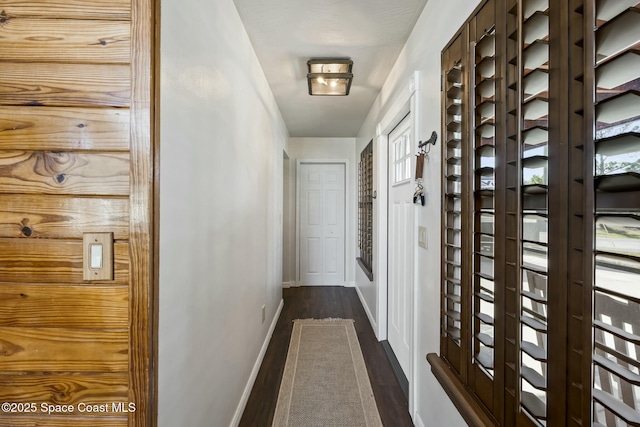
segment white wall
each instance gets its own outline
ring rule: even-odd
[[[429,0],[381,92],[373,106],[357,137],[356,153],[360,152],[376,134],[376,127],[397,98],[398,91],[405,87],[414,71],[419,70],[421,79],[420,108],[420,128],[422,133],[417,139],[426,140],[435,129],[440,139],[431,151],[424,173],[426,201],[426,207],[417,207],[418,225],[427,227],[427,250],[416,247],[418,267],[418,294],[417,331],[418,341],[416,350],[418,383],[417,393],[416,426],[465,426],[465,423],[431,372],[429,363],[425,360],[426,353],[439,352],[440,304],[440,280],[441,168],[441,140],[440,55],[442,49],[479,3],[479,0],[453,0],[443,1]],[[365,303],[375,312],[377,281],[371,285],[363,274],[358,277],[357,285],[366,297]]]
[[[290,170],[291,187],[289,192],[290,196],[290,209],[286,218],[285,225],[288,229],[290,238],[285,243],[284,252],[289,261],[284,263],[291,269],[285,277],[290,277],[292,281],[297,281],[296,272],[296,241],[297,237],[296,230],[296,178],[297,174],[296,163],[298,159],[349,159],[349,169],[347,179],[347,195],[348,199],[346,225],[346,260],[345,264],[347,285],[353,285],[355,281],[355,275],[354,270],[356,265],[357,235],[356,206],[357,165],[358,161],[355,156],[355,138],[291,138],[289,142]]]
[[[283,202],[283,152],[287,147],[288,133],[232,0],[162,0],[161,79],[160,283],[159,368],[159,426],[226,427],[231,424],[274,316],[282,299],[282,229],[280,224]],[[263,303],[266,307],[266,321],[262,323],[261,310]]]

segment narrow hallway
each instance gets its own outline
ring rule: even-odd
[[[381,344],[377,340],[354,288],[338,287],[299,287],[283,289],[284,306],[266,353],[240,423],[240,427],[255,427],[270,426],[274,415],[281,380],[293,327],[293,320],[303,318],[349,318],[355,320],[355,326],[382,421],[385,426],[403,427],[413,425],[408,412],[408,404]]]

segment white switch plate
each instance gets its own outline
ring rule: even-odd
[[[420,226],[419,225],[418,245],[426,249],[427,247],[427,231],[426,227]]]

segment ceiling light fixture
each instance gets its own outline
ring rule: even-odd
[[[307,74],[309,94],[312,95],[337,96],[344,96],[349,94],[351,83],[353,78],[352,69],[353,61],[348,59],[325,58],[327,59],[311,59],[307,61],[308,69],[308,74]]]

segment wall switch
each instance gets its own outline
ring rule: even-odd
[[[262,323],[264,323],[266,318],[266,306],[264,305],[262,305],[262,310],[261,308],[262,316]]]
[[[420,247],[427,248],[427,231],[426,227],[420,226],[419,225],[418,232],[419,230],[418,237],[418,244]]]
[[[83,233],[83,280],[89,281],[96,280],[114,280],[113,241],[113,233],[109,232],[105,233]]]

